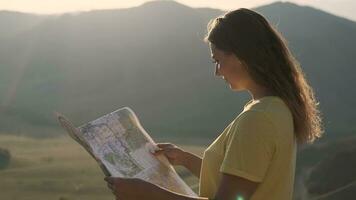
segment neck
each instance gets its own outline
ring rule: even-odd
[[[273,96],[273,93],[269,90],[266,88],[261,86],[258,86],[248,89],[248,91],[250,94],[253,101],[254,101],[266,96]]]

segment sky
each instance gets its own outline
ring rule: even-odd
[[[106,9],[125,8],[137,6],[151,0],[0,0],[0,10],[7,10],[41,14],[55,14],[67,12],[72,12],[85,11],[99,9]],[[331,13],[340,16],[356,21],[356,0],[286,0],[301,5],[308,5]],[[252,8],[261,5],[268,4],[277,0],[175,0],[191,7],[207,7],[216,8],[224,10],[233,10],[241,7]]]

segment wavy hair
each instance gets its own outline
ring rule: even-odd
[[[219,49],[227,53],[234,53],[247,68],[248,73],[256,83],[269,89],[275,95],[281,98],[289,108],[293,116],[294,130],[298,144],[308,143],[312,143],[323,135],[320,112],[318,108],[319,104],[316,99],[312,88],[308,83],[298,61],[297,61],[288,48],[286,39],[260,14],[254,11],[243,8],[228,12],[224,15],[211,20],[208,25],[208,33],[204,40],[213,44]]]

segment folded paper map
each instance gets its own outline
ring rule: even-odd
[[[164,155],[155,156],[150,153],[156,148],[158,148],[152,139],[142,127],[134,112],[127,106],[78,127],[76,127],[66,118],[61,114],[57,113],[57,117],[59,122],[72,138],[85,148],[88,153],[97,161],[106,176],[121,177],[139,178],[178,193],[191,196],[197,196],[185,182],[180,177]]]

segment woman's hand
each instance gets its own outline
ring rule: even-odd
[[[185,155],[186,157],[186,152],[182,150],[182,149],[175,145],[170,143],[157,143],[157,147],[161,148],[157,150],[153,153],[155,155],[164,154],[172,165],[184,165]]]
[[[155,191],[159,189],[159,187],[153,184],[137,178],[133,178],[111,177],[105,177],[104,181],[106,181],[108,186],[116,197],[116,200],[127,200],[148,199],[153,199],[151,198],[147,198]]]
[[[196,197],[191,197],[173,192],[170,191],[164,188],[137,178],[127,178],[111,177],[107,177],[103,180],[107,181],[108,186],[112,191],[116,197],[116,200],[142,200],[140,199],[149,200],[208,200],[208,198]]]

